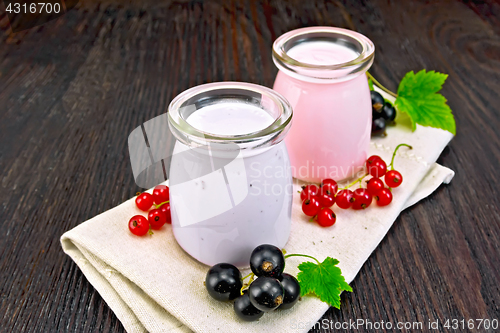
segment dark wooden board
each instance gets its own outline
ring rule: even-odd
[[[343,293],[341,310],[331,309],[322,317],[334,323],[360,319],[397,322],[459,319],[500,318],[500,221],[498,184],[500,109],[500,3],[496,1],[299,1],[232,1],[109,2],[83,1],[61,18],[17,34],[10,31],[4,7],[0,4],[0,231],[0,332],[124,332],[120,322],[72,261],[60,250],[59,237],[63,232],[133,196],[140,189],[135,185],[128,159],[127,136],[137,125],[164,112],[173,97],[185,89],[201,83],[225,80],[241,80],[271,86],[277,71],[271,59],[271,45],[276,37],[289,30],[309,25],[331,25],[354,29],[368,36],[376,45],[376,59],[371,72],[393,90],[408,70],[432,69],[450,74],[443,90],[456,117],[458,134],[440,158],[440,163],[456,171],[455,179],[415,206],[403,212],[352,284],[354,293]],[[311,332],[334,332],[317,326]]]

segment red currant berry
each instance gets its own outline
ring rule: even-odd
[[[384,188],[380,190],[374,197],[378,206],[385,206],[389,205],[392,201],[393,197],[392,193],[389,189],[385,188]]]
[[[321,183],[321,185],[320,187],[322,188],[326,186],[329,186],[331,191],[335,194],[338,190],[338,185],[336,181],[332,179],[326,178],[328,179],[324,179]]]
[[[303,201],[307,199],[311,199],[313,197],[317,196],[319,192],[319,187],[316,185],[312,184],[301,187],[303,188],[302,189],[300,196],[302,202]]]
[[[367,184],[367,189],[370,194],[374,195],[379,192],[379,191],[385,187],[384,182],[378,178],[373,178],[369,180]]]
[[[374,162],[378,160],[382,160],[383,159],[379,156],[377,155],[373,155],[369,157],[366,161],[366,164],[367,170],[373,163]]]
[[[335,202],[335,195],[336,191],[332,191],[331,189],[331,185],[327,184],[327,185],[322,186],[319,193],[316,197],[321,207],[331,207]]]
[[[165,185],[159,185],[155,187],[153,191],[153,199],[155,204],[158,205],[169,200],[169,188]]]
[[[318,224],[323,227],[329,227],[333,225],[336,221],[336,216],[334,212],[329,208],[324,208],[318,213],[317,220]]]
[[[359,188],[354,191],[353,195],[354,201],[352,205],[352,209],[359,210],[367,208],[371,204],[373,196],[364,188]]]
[[[166,222],[166,217],[164,213],[159,209],[152,209],[148,214],[148,220],[150,225],[153,230],[159,230]]]
[[[379,178],[385,175],[387,171],[387,167],[386,163],[383,160],[379,159],[381,160],[376,160],[372,162],[368,168],[368,173],[374,177]]]
[[[146,192],[144,192],[137,196],[136,200],[135,201],[138,208],[144,211],[148,211],[151,207],[153,204],[153,199],[152,195]]]
[[[309,199],[304,200],[304,201],[302,205],[302,209],[305,215],[310,216],[314,216],[318,214],[321,208],[319,203],[316,197],[312,197]]]
[[[163,204],[159,209],[164,213],[166,218],[166,222],[167,224],[171,224],[172,223],[171,216],[170,207],[170,203],[165,203],[167,204]]]
[[[402,175],[397,171],[395,170],[391,170],[387,172],[385,176],[385,182],[387,186],[393,188],[397,187],[402,184],[403,179]]]
[[[131,218],[128,225],[130,230],[133,234],[138,236],[142,236],[148,233],[149,228],[149,224],[147,219],[144,216],[140,215],[136,215]]]
[[[353,196],[353,192],[347,189],[338,192],[336,196],[336,202],[339,207],[343,209],[347,209],[351,207],[354,200]]]

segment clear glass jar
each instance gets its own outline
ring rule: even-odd
[[[287,98],[294,110],[294,123],[285,141],[290,155],[293,177],[307,181],[318,182],[325,178],[331,178],[338,180],[354,177],[362,167],[367,157],[371,130],[371,98],[365,73],[373,63],[374,55],[374,45],[368,38],[356,32],[344,29],[331,27],[311,27],[291,31],[279,37],[273,44],[273,59],[279,70],[273,88]]]
[[[208,265],[226,262],[241,266],[248,266],[251,251],[258,245],[266,243],[282,247],[287,243],[291,227],[292,179],[288,154],[283,141],[291,125],[292,109],[286,99],[271,89],[254,84],[235,82],[221,82],[202,85],[184,91],[170,103],[168,115],[169,128],[177,140],[172,156],[169,175],[172,222],[174,236],[181,247],[194,258]]]

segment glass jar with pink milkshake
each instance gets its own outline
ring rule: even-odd
[[[294,122],[285,140],[290,158],[293,177],[312,182],[318,182],[325,178],[340,180],[354,177],[362,168],[368,153],[371,129],[371,101],[368,83],[365,73],[373,63],[374,55],[374,45],[368,38],[354,31],[332,27],[310,27],[291,31],[280,36],[273,44],[273,59],[279,70],[273,88],[288,99],[294,109]]]

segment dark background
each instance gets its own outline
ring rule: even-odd
[[[403,212],[352,284],[354,293],[343,293],[341,310],[330,309],[324,317],[341,322],[361,318],[373,321],[419,321],[457,319],[500,318],[500,222],[498,177],[499,157],[500,3],[496,1],[304,1],[276,2],[248,1],[167,1],[107,2],[83,1],[65,15],[44,25],[17,33],[11,33],[4,6],[0,5],[0,298],[0,332],[124,332],[122,325],[74,263],[62,251],[58,240],[61,234],[82,222],[123,202],[137,192],[128,158],[127,136],[138,125],[164,112],[174,95],[194,85],[221,80],[241,80],[272,86],[277,70],[271,60],[271,44],[281,34],[295,28],[314,25],[330,25],[354,29],[368,36],[376,44],[376,59],[371,71],[380,81],[393,90],[407,71],[426,68],[450,74],[443,90],[456,117],[458,134],[443,153],[438,162],[457,171],[454,180],[417,205]]]

